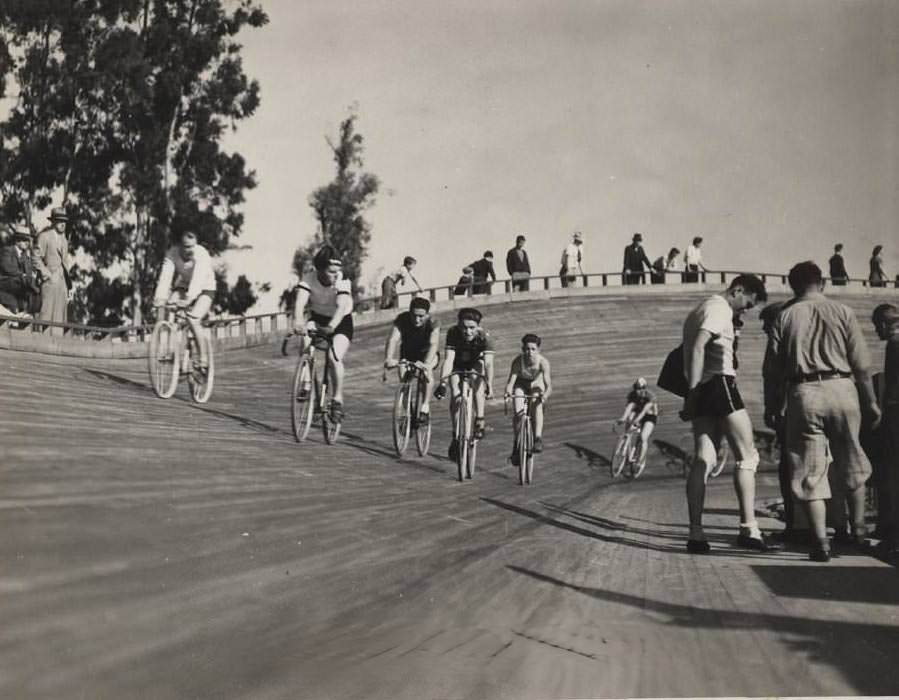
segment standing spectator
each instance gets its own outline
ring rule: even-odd
[[[854,540],[861,545],[865,540],[865,483],[871,474],[871,466],[859,443],[861,423],[860,395],[863,409],[871,416],[871,424],[876,427],[880,417],[869,374],[870,357],[856,317],[849,307],[823,297],[823,272],[811,260],[794,265],[788,276],[790,286],[797,298],[789,307],[782,310],[776,318],[769,343],[775,361],[776,385],[786,388],[786,447],[790,460],[792,489],[797,498],[804,502],[815,541],[809,556],[813,561],[826,562],[830,560],[830,544],[826,534],[826,501],[832,497],[827,471],[834,470],[833,481],[848,500]],[[828,465],[827,447],[834,461]]]
[[[492,251],[486,250],[481,259],[474,262],[469,266],[473,269],[474,284],[472,294],[491,294],[492,282],[496,282],[496,276],[493,264],[493,255]],[[493,281],[488,283],[488,278]]]
[[[531,274],[531,270],[527,253],[525,250],[525,236],[519,234],[516,238],[516,246],[508,251],[506,263],[507,267],[507,271],[512,281],[512,291],[529,291],[529,278]]]
[[[700,248],[704,238],[698,236],[693,238],[691,245],[688,245],[684,255],[685,269],[684,281],[688,283],[695,283],[699,281],[699,270],[705,272],[706,269],[702,262],[701,252]]]
[[[572,241],[563,251],[561,258],[561,262],[560,275],[562,287],[567,287],[575,283],[578,275],[583,275],[583,239],[581,231],[575,231],[572,237]]]
[[[735,336],[733,318],[768,298],[762,280],[752,275],[738,275],[723,295],[713,295],[694,308],[685,321],[683,329],[684,373],[689,388],[681,415],[682,419],[692,421],[695,449],[695,455],[686,485],[690,524],[687,551],[696,554],[705,554],[711,551],[702,526],[707,475],[717,463],[718,446],[722,436],[727,439],[735,455],[734,485],[739,502],[740,528],[737,545],[757,551],[769,551],[770,547],[761,532],[755,517],[755,476],[759,461],[750,419],[736,385],[733,348]]]
[[[829,260],[829,268],[831,284],[837,286],[846,286],[849,276],[847,272],[842,254],[843,244],[839,243],[834,246],[834,253]]]
[[[16,231],[11,244],[3,248],[0,252],[0,304],[13,314],[22,314],[33,313],[32,299],[38,292],[34,277],[29,248],[31,237],[28,232]]]
[[[50,219],[51,227],[39,233],[32,255],[33,266],[41,276],[41,288],[42,304],[38,318],[43,321],[65,322],[67,318],[68,291],[71,286],[68,269],[70,265],[68,243],[66,236],[66,226],[68,219],[65,209],[61,207],[52,209]],[[63,329],[56,327],[50,330],[50,335],[63,335]]]
[[[666,281],[666,273],[676,272],[678,268],[677,256],[681,253],[677,247],[672,247],[667,256],[659,256],[652,265],[651,280],[652,284],[664,284]]]
[[[880,429],[881,436],[885,444],[884,454],[885,458],[886,498],[890,506],[888,532],[883,533],[888,554],[893,557],[899,556],[899,308],[891,304],[883,304],[875,308],[872,319],[879,338],[886,341],[885,366],[880,405],[883,409],[883,419]]]
[[[462,269],[462,275],[459,279],[453,291],[453,296],[471,296],[473,287],[473,269],[471,266],[467,266]]]
[[[635,233],[632,239],[632,243],[624,249],[623,270],[623,284],[629,285],[636,284],[645,284],[644,266],[650,270],[652,266],[642,246],[642,233]]]
[[[396,289],[398,285],[405,285],[407,280],[411,280],[415,285],[418,292],[422,291],[420,285],[412,274],[412,270],[417,263],[416,259],[410,256],[406,256],[403,261],[403,266],[396,271],[386,276],[382,282],[382,291],[380,305],[381,309],[397,308],[399,304],[399,295]]]
[[[887,277],[883,268],[883,261],[881,253],[883,245],[876,245],[873,250],[869,263],[870,272],[869,273],[869,285],[872,287],[886,287]]]

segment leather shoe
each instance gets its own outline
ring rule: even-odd
[[[738,546],[755,551],[764,552],[777,551],[780,547],[768,542],[763,535],[758,538],[743,534],[738,534],[737,541]]]
[[[815,562],[826,563],[830,561],[831,557],[830,550],[820,546],[814,546],[810,552],[809,557],[810,560]]]
[[[692,554],[708,554],[711,548],[707,540],[702,540],[688,539],[686,547],[688,552]]]

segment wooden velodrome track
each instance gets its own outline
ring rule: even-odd
[[[663,413],[646,472],[638,481],[610,479],[607,466],[614,444],[609,422],[621,411],[628,384],[638,374],[654,380],[664,354],[676,344],[682,319],[699,297],[681,292],[663,296],[583,298],[486,307],[485,323],[499,344],[498,374],[503,380],[521,333],[533,330],[543,335],[557,390],[547,412],[546,452],[539,458],[534,486],[521,487],[506,460],[512,434],[499,402],[487,409],[491,431],[481,448],[481,468],[472,483],[459,484],[445,455],[449,434],[445,403],[435,404],[434,457],[397,460],[392,453],[389,414],[394,383],[383,385],[379,368],[386,326],[361,329],[348,361],[347,417],[339,446],[293,442],[286,395],[294,360],[281,358],[276,345],[219,354],[215,393],[206,406],[192,405],[183,387],[167,402],[151,394],[143,361],[85,360],[0,351],[3,391],[0,395],[0,558],[0,698],[523,698],[894,694],[899,692],[899,578],[895,569],[871,557],[847,551],[827,565],[810,563],[804,550],[755,555],[735,547],[736,510],[728,472],[710,485],[707,522],[714,555],[700,558],[684,552],[686,511],[677,452],[689,443],[673,397],[661,393]],[[753,312],[741,339],[741,386],[760,429],[761,326]],[[764,528],[780,529],[764,506],[777,499],[776,475],[767,459],[759,476],[759,514]],[[884,356],[866,321],[875,301],[857,297],[849,301],[859,313],[877,364]]]

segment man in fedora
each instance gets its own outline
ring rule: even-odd
[[[644,266],[648,269],[653,268],[642,246],[642,234],[638,232],[633,235],[632,243],[624,249],[623,272],[623,284],[629,285],[645,283]]]
[[[30,303],[32,296],[37,293],[29,250],[31,237],[29,232],[16,230],[13,235],[11,244],[0,250],[0,305],[14,314],[31,313]]]
[[[70,264],[68,242],[66,236],[66,227],[68,217],[64,208],[58,207],[51,211],[50,220],[51,226],[39,233],[32,255],[32,262],[41,277],[41,287],[42,303],[38,318],[43,321],[65,322],[67,318],[68,290],[70,286],[69,271]],[[62,328],[50,328],[51,335],[62,335]]]

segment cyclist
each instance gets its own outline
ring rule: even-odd
[[[450,408],[454,436],[449,448],[449,459],[456,459],[459,446],[455,437],[458,412],[457,400],[460,395],[460,376],[452,372],[476,370],[486,375],[486,387],[480,376],[473,381],[475,412],[474,436],[478,439],[483,438],[485,430],[484,412],[486,399],[492,398],[492,391],[494,368],[494,345],[489,335],[480,325],[482,313],[474,308],[467,307],[459,310],[457,315],[458,323],[448,330],[446,338],[445,357],[442,368],[442,379],[435,391],[435,397],[440,399],[446,396],[447,390],[446,378],[449,377],[451,397]]]
[[[398,366],[397,353],[400,359],[408,361],[423,370],[427,384],[431,384],[433,369],[437,366],[440,329],[439,322],[430,317],[430,302],[424,297],[415,297],[410,301],[409,310],[399,314],[396,318],[386,344],[384,366],[386,370]],[[424,391],[420,408],[419,425],[426,426],[429,420],[429,391]]]
[[[352,317],[353,305],[350,281],[342,278],[342,263],[333,247],[325,244],[316,254],[313,259],[314,270],[305,274],[298,285],[294,313],[294,332],[305,337],[310,329],[318,329],[330,338],[331,365],[333,369],[334,392],[331,404],[331,415],[336,422],[343,420],[343,384],[345,369],[343,361],[350,347],[354,330]],[[310,310],[310,321],[304,324],[304,310],[308,302]],[[302,350],[306,351],[304,340]]]
[[[648,388],[646,378],[640,377],[633,383],[632,388],[627,397],[627,402],[624,413],[617,423],[624,424],[629,428],[632,424],[639,424],[641,432],[641,449],[638,462],[642,464],[645,459],[649,444],[649,440],[656,424],[659,412],[658,405],[655,395]]]
[[[216,289],[216,280],[210,256],[207,250],[197,242],[196,234],[191,231],[186,231],[181,235],[179,243],[168,250],[164,259],[154,296],[154,310],[156,318],[164,317],[166,304],[171,304],[187,309],[187,321],[197,340],[203,337],[201,322],[210,313]],[[199,341],[200,352],[199,365],[202,371],[208,370],[208,343]]]
[[[530,332],[521,338],[521,353],[513,360],[505,392],[505,398],[513,398],[513,447],[511,459],[513,466],[519,466],[519,457],[517,439],[520,423],[525,411],[524,396],[540,397],[534,409],[534,441],[533,452],[538,453],[543,451],[542,433],[543,429],[543,404],[552,393],[550,363],[541,353],[542,338]]]

